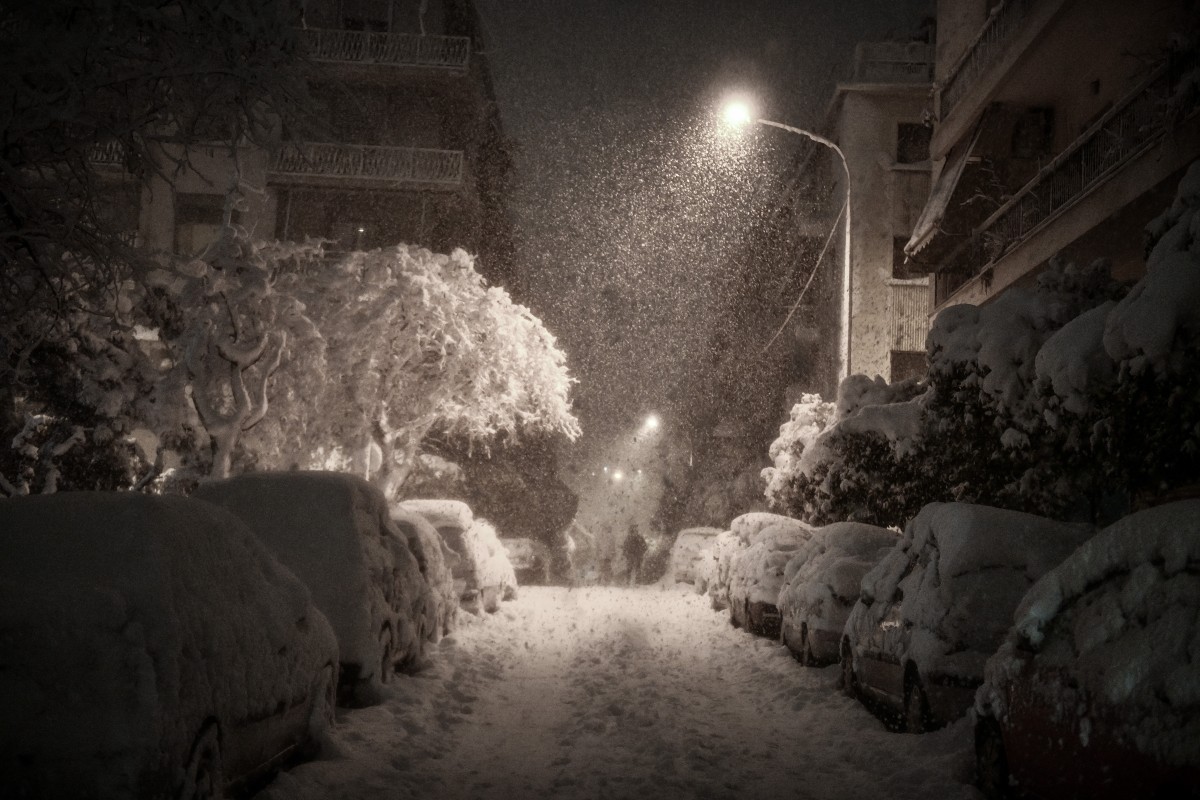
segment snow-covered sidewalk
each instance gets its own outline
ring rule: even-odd
[[[354,798],[715,798],[978,798],[970,785],[972,731],[965,721],[937,733],[921,736],[889,733],[865,708],[836,692],[837,667],[804,670],[779,645],[731,628],[726,615],[709,610],[706,599],[679,591],[658,589],[526,587],[495,616],[470,620],[433,650],[430,667],[415,677],[398,676],[381,706],[341,713],[324,758],[281,775],[262,795],[272,800]]]

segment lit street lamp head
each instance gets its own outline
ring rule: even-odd
[[[733,127],[739,128],[749,124],[753,118],[749,105],[743,101],[732,101],[725,105],[723,115],[727,124]]]
[[[654,430],[658,428],[660,424],[659,418],[655,414],[651,414],[645,419],[644,426],[645,430]]]

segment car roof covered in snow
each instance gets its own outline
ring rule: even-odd
[[[424,516],[436,527],[442,527],[446,525],[456,525],[464,530],[470,527],[475,518],[469,505],[462,501],[446,499],[409,499],[397,504],[401,507],[419,513]]]
[[[392,538],[400,541],[381,492],[361,478],[347,473],[290,471],[251,473],[200,485],[193,496],[222,506],[234,512],[309,588],[318,607],[328,617],[338,636],[342,663],[371,664],[377,663],[378,631],[396,613],[383,593],[385,580],[380,576],[391,576],[395,561]]]
[[[765,531],[780,532],[783,536],[798,535],[808,538],[812,535],[813,527],[802,521],[782,515],[765,512],[751,512],[739,516],[732,521],[730,531],[744,544],[751,544]]]
[[[986,665],[986,681],[975,697],[980,712],[1003,716],[1007,694],[1002,688],[1020,673],[1025,662],[1017,648],[1033,655],[1038,664],[1088,692],[1092,713],[1105,705],[1122,709],[1104,724],[1122,728],[1113,733],[1140,750],[1173,764],[1200,763],[1200,654],[1196,649],[1200,625],[1200,500],[1186,500],[1139,511],[1113,523],[1081,546],[1028,590],[1014,615],[1015,627]],[[1074,699],[1067,707],[1083,707]]]
[[[856,522],[838,522],[820,528],[794,555],[785,569],[785,584],[780,593],[779,607],[797,609],[815,609],[830,600],[849,607],[857,598],[862,577],[895,547],[901,535],[896,531]]]
[[[856,603],[846,628],[861,632],[879,620],[900,588],[903,596],[899,611],[909,633],[891,640],[895,658],[912,658],[924,675],[936,672],[975,680],[982,677],[984,662],[1000,642],[1011,623],[1011,614],[1030,585],[1096,532],[1090,525],[1060,522],[1021,512],[963,503],[933,503],[925,506],[909,524],[896,547],[862,578],[859,591],[864,602]]]

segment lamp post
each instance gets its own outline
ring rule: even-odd
[[[850,171],[846,157],[840,147],[832,141],[813,132],[771,120],[755,117],[746,103],[732,102],[726,106],[724,115],[727,122],[737,128],[753,122],[803,136],[832,150],[839,158],[844,171],[846,183],[843,254],[843,288],[841,322],[839,334],[839,380],[848,377],[850,364],[850,332],[852,281],[850,245],[851,219],[850,192]]]

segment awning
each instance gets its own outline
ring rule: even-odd
[[[953,146],[945,158],[935,162],[932,186],[929,198],[916,224],[910,239],[904,248],[905,254],[910,257],[914,256],[927,245],[937,231],[953,193],[978,140],[982,127],[982,120],[974,129],[969,137],[965,137]]]

